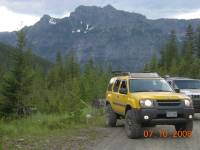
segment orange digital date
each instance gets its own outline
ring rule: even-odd
[[[186,131],[188,130],[182,131],[174,131],[171,133],[164,129],[161,129],[159,132],[159,136],[162,138],[172,137],[175,138],[188,138],[192,137],[192,131]],[[154,134],[155,133],[151,130],[144,130],[144,134],[143,134],[145,138],[151,138]]]

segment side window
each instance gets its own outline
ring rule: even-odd
[[[118,92],[119,87],[120,83],[120,80],[116,80],[115,84],[114,85],[113,90],[114,92]]]
[[[175,83],[174,81],[173,86],[174,89],[179,89],[179,88]]]
[[[109,83],[108,88],[107,90],[110,91],[112,91],[112,87],[113,83]]]
[[[116,79],[112,78],[109,83],[108,86],[107,90],[110,91],[112,91],[112,88],[115,80]]]
[[[123,94],[127,94],[128,91],[127,86],[127,81],[122,81],[120,89],[120,93]]]

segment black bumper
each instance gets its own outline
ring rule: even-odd
[[[182,108],[174,109],[176,108],[170,109],[158,109],[154,108],[148,109],[142,108],[144,109],[140,109],[136,110],[137,116],[138,121],[142,123],[152,124],[159,125],[159,124],[174,125],[174,124],[187,122],[191,120],[193,120],[193,118],[191,119],[190,120],[189,115],[193,115],[194,113],[194,109],[192,108]],[[166,113],[170,111],[176,111],[177,113],[177,117],[167,117]],[[148,119],[144,119],[144,116],[148,116],[150,118]]]

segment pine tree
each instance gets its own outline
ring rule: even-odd
[[[199,78],[200,72],[200,59],[196,58],[194,58],[194,59],[191,65],[190,64],[191,67],[189,76],[193,78]]]
[[[2,112],[4,116],[14,115],[15,114],[18,116],[24,115],[26,113],[25,110],[29,103],[31,91],[32,79],[32,73],[30,70],[30,64],[26,58],[25,52],[24,54],[26,44],[25,39],[25,35],[23,31],[22,30],[18,32],[17,33],[18,40],[17,49],[12,57],[13,57],[13,61],[12,68],[8,75],[5,76],[3,83],[2,91],[3,99],[1,105],[1,112]]]
[[[184,56],[187,58],[184,58],[188,60],[186,61],[191,61],[194,51],[194,38],[193,29],[191,25],[189,25],[186,30],[185,38],[183,46],[183,51],[182,49],[183,55]]]
[[[157,63],[154,55],[151,61],[147,66],[146,69],[150,70],[151,71],[155,71],[156,66],[155,64],[158,64],[158,69],[156,69],[161,74],[165,74],[182,76],[195,78],[199,78],[200,76],[200,57],[199,59],[200,53],[200,26],[198,26],[196,30],[196,35],[193,31],[193,29],[191,25],[189,25],[186,30],[185,37],[184,41],[181,43],[181,51],[178,50],[176,34],[173,30],[169,36],[169,40],[165,43],[167,43],[161,51],[161,56]]]
[[[175,76],[178,74],[178,69],[177,69],[179,65],[180,64],[176,62],[178,61],[174,59],[172,62],[169,72],[166,74],[169,74]]]
[[[62,85],[62,89],[65,83],[66,77],[66,72],[63,64],[63,60],[60,52],[58,50],[56,57],[56,62],[53,66],[49,71],[47,79],[48,81],[48,87],[50,88],[54,88],[61,87]]]
[[[191,65],[193,61],[194,45],[194,38],[193,29],[191,25],[190,24],[186,30],[185,39],[185,40],[183,44],[183,48],[182,53],[183,51],[182,58],[183,59],[185,59],[180,62],[182,62],[181,66],[181,70],[183,70],[187,68],[188,69],[187,73],[183,73],[187,76],[191,75],[190,74]]]
[[[97,76],[96,71],[97,73],[96,68],[94,64],[93,59],[89,59],[89,61],[85,64],[84,69],[83,79],[82,84],[84,84],[84,88],[85,92],[84,94],[85,96],[84,98],[90,103],[95,99],[97,98],[96,94],[98,93],[94,91],[98,90],[97,89],[98,84],[94,84],[94,80],[95,82],[100,79]],[[85,82],[86,81],[88,82]]]
[[[69,113],[73,116],[74,121],[78,122],[79,120],[80,122],[80,118],[83,106],[84,106],[82,102],[81,95],[80,82],[78,80],[74,79],[73,79],[72,83],[73,82],[70,92],[69,90],[68,93],[69,97],[68,102],[67,109]]]
[[[161,74],[164,74],[170,71],[173,64],[175,64],[179,62],[179,56],[177,42],[176,32],[173,30],[172,30],[166,43],[160,53],[161,58],[159,59],[158,66],[159,69]],[[155,57],[154,60],[155,62]]]
[[[67,77],[68,80],[73,79],[77,77],[79,77],[80,73],[80,66],[79,66],[77,58],[74,50],[71,50],[68,54],[66,58],[66,66],[65,66]]]
[[[191,44],[193,44],[194,40],[194,34],[192,25],[191,24],[189,25],[188,26],[186,30],[185,40]]]
[[[176,33],[173,29],[170,34],[169,39],[166,45],[165,60],[166,58],[165,62],[165,66],[167,70],[168,71],[169,71],[172,65],[173,60],[176,64],[175,60],[176,61],[178,62],[178,55],[177,40]]]
[[[195,39],[195,52],[197,57],[200,58],[200,25],[199,25],[196,30]]]
[[[178,54],[177,39],[176,32],[173,30],[172,29],[169,39],[169,53],[171,61],[174,59],[176,61],[178,58]]]
[[[57,76],[58,80],[57,78],[58,81],[56,81],[60,84],[64,83],[65,81],[65,70],[63,65],[63,61],[60,51],[58,51],[56,59],[56,64]]]
[[[163,48],[162,49],[160,52],[160,55],[161,57],[158,64],[159,68],[163,70],[164,71],[168,70],[167,69],[167,65],[166,61],[167,63],[166,52],[166,46]]]
[[[47,108],[45,107],[49,107],[47,105],[47,101],[46,101],[48,97],[47,94],[48,90],[47,85],[46,72],[45,74],[43,68],[39,67],[41,66],[36,66],[38,67],[34,68],[33,83],[32,88],[33,86],[32,91],[32,95],[33,95],[32,99],[33,97],[32,103],[31,105],[37,108],[37,110],[41,112],[45,112]]]
[[[158,71],[158,61],[156,55],[154,54],[150,63],[149,68],[152,72],[154,72]]]

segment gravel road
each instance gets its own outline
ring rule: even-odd
[[[193,134],[191,138],[174,138],[171,136],[166,137],[168,138],[161,138],[160,135],[160,130],[163,129],[167,130],[169,134],[174,132],[174,127],[172,126],[156,126],[155,128],[151,128],[149,129],[153,131],[153,136],[150,138],[130,139],[127,138],[124,128],[123,122],[119,123],[117,127],[113,128],[107,128],[106,127],[105,132],[107,132],[107,136],[104,138],[98,139],[94,145],[94,146],[89,149],[94,150],[144,150],[200,150],[200,114],[198,114],[197,119],[194,120],[194,125]]]

